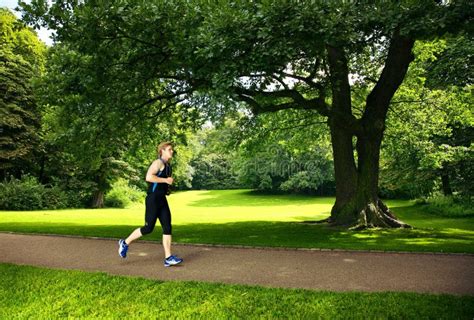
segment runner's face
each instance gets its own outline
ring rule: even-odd
[[[174,151],[172,147],[173,146],[168,146],[163,150],[162,155],[162,157],[167,159],[171,159],[173,155]]]

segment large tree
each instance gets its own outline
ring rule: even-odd
[[[112,110],[116,103],[115,94],[107,94],[111,89],[96,83],[95,69],[88,64],[90,57],[74,50],[66,44],[57,44],[50,49],[44,74],[36,84],[35,89],[39,104],[42,106],[43,119],[42,128],[45,145],[45,151],[41,163],[44,172],[41,177],[44,182],[59,179],[64,188],[82,193],[90,193],[91,199],[90,205],[95,208],[104,206],[104,197],[118,178],[123,177],[136,183],[142,180],[148,166],[156,155],[156,146],[159,141],[171,139],[182,141],[186,139],[184,128],[189,124],[177,119],[177,114],[168,114],[166,119],[158,119],[155,115],[156,111],[151,107],[147,109],[148,114],[137,116],[123,114]],[[191,157],[185,152],[180,152],[175,162],[179,169],[175,178],[178,184],[185,184],[189,179],[186,175],[186,158]],[[121,93],[125,99],[129,99],[126,93]]]
[[[470,1],[435,1],[379,2],[372,4],[361,2],[304,1],[218,2],[196,1],[153,1],[125,0],[110,2],[63,0],[48,6],[46,1],[38,0],[24,6],[27,20],[33,23],[42,23],[57,31],[56,41],[71,43],[81,52],[91,55],[90,64],[96,68],[98,77],[106,88],[123,88],[125,93],[132,91],[142,96],[144,102],[133,107],[122,103],[116,109],[138,112],[151,103],[168,99],[185,99],[211,113],[219,113],[229,100],[246,102],[254,114],[290,109],[312,109],[327,118],[332,141],[336,186],[336,201],[331,212],[330,221],[335,224],[361,226],[402,227],[406,225],[395,217],[378,197],[379,157],[390,101],[402,82],[414,56],[412,50],[415,40],[468,30],[474,8]],[[354,84],[368,89],[361,105],[351,89]],[[118,102],[123,97],[117,93]]]
[[[4,178],[8,175],[20,176],[23,171],[27,171],[34,167],[35,152],[37,152],[40,144],[40,138],[38,133],[40,125],[40,118],[32,87],[32,78],[37,77],[43,68],[46,47],[38,38],[34,30],[26,26],[13,15],[8,9],[0,8],[0,144],[0,178]]]

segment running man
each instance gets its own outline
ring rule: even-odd
[[[149,168],[146,175],[146,180],[149,184],[145,202],[146,206],[145,223],[143,227],[135,229],[126,239],[119,240],[119,256],[125,259],[130,244],[144,235],[151,233],[155,226],[157,219],[159,219],[163,232],[162,241],[165,255],[164,266],[167,267],[179,264],[184,260],[171,254],[171,241],[172,237],[171,214],[166,197],[169,186],[173,184],[172,171],[169,162],[173,155],[174,151],[171,142],[163,142],[158,145],[157,150],[159,158],[152,163]]]

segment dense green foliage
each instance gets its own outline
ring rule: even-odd
[[[193,156],[189,165],[193,168],[192,177],[192,189],[209,189],[213,190],[224,189],[237,189],[246,188],[246,186],[238,181],[237,173],[235,170],[235,164],[238,160],[236,151],[233,142],[238,134],[238,129],[235,123],[232,119],[227,119],[223,124],[217,128],[213,126],[206,126],[199,130],[191,140],[189,146]]]
[[[334,195],[334,183],[331,153],[327,133],[319,122],[314,122],[315,113],[281,111],[274,114],[266,114],[253,119],[246,116],[242,113],[235,115],[229,115],[224,122],[216,127],[204,128],[196,138],[196,142],[191,146],[194,150],[195,157],[190,164],[194,169],[192,186],[197,189],[227,189],[250,188],[261,191],[275,193],[287,192],[292,193],[307,193],[325,195]],[[317,146],[314,148],[312,138],[319,136]],[[312,120],[314,125],[320,126],[312,129],[308,119]],[[278,127],[281,123],[294,125],[286,127]]]
[[[474,84],[474,71],[472,67],[474,63],[474,57],[472,53],[474,46],[474,39],[472,35],[472,28],[465,33],[458,36],[449,36],[440,43],[443,50],[439,50],[435,55],[435,59],[426,62],[425,68],[428,72],[427,80],[428,86],[442,89],[449,86],[465,87]]]
[[[467,217],[474,218],[474,211],[473,198],[466,196],[452,196],[434,195],[430,197],[419,198],[416,202],[424,205],[423,210],[432,214],[439,216],[453,218],[458,218]]]
[[[177,156],[173,163],[177,186],[190,186],[190,174],[188,164],[190,155],[180,144],[185,143],[190,130],[200,122],[193,123],[174,114],[149,110],[149,114],[145,115],[111,112],[110,108],[116,104],[116,93],[100,92],[103,86],[91,81],[91,72],[96,72],[95,68],[88,65],[90,57],[71,49],[65,45],[57,45],[50,49],[46,71],[37,87],[38,95],[45,111],[43,129],[45,133],[47,153],[45,159],[43,181],[57,179],[68,186],[71,179],[88,187],[93,207],[103,207],[104,196],[118,178],[125,178],[145,190],[144,176],[149,165],[157,157],[156,147],[159,142],[173,140],[176,144]],[[158,110],[162,106],[155,106]]]
[[[145,193],[141,190],[134,186],[129,186],[128,182],[124,179],[118,179],[112,186],[110,191],[106,194],[105,201],[105,206],[108,207],[124,208],[134,203],[142,203],[144,200]]]
[[[242,149],[239,155],[242,159],[239,164],[240,180],[246,182],[249,187],[259,190],[275,192],[301,193],[325,195],[334,195],[334,172],[329,135],[324,121],[316,112],[308,111],[297,111],[284,110],[274,113],[263,114],[249,122],[245,128],[246,136],[241,145]]]
[[[416,40],[431,40],[437,37],[456,36],[470,31],[469,22],[474,7],[464,0],[443,3],[424,1],[407,3],[389,2],[383,5],[355,2],[340,3],[326,2],[241,2],[224,4],[196,1],[123,1],[114,5],[64,0],[51,4],[33,1],[31,5],[22,4],[26,20],[32,24],[42,24],[57,31],[57,40],[73,48],[83,59],[78,71],[88,74],[86,85],[81,95],[87,102],[83,108],[90,113],[98,112],[96,106],[109,117],[141,118],[150,114],[159,114],[182,102],[179,112],[184,119],[196,119],[195,115],[205,114],[208,119],[217,119],[239,107],[243,101],[252,115],[289,110],[312,111],[327,119],[333,151],[336,192],[336,201],[331,213],[331,223],[348,225],[404,227],[386,208],[378,197],[380,152],[389,108],[399,109],[390,102],[401,84],[414,57],[412,50]],[[311,192],[331,179],[325,150],[319,151],[313,135],[313,143],[304,150],[293,148],[275,156],[268,151],[261,157],[254,160],[255,153],[246,154],[256,165],[257,171],[242,174],[245,183],[262,190]],[[223,175],[232,182],[233,176],[226,167],[230,159],[215,156],[201,157],[199,162],[212,164],[213,174],[198,168],[199,174],[210,183],[196,182],[202,187],[216,187]],[[304,167],[285,174],[280,168],[312,162],[322,170]],[[280,149],[281,139],[265,146]],[[240,162],[240,170],[249,168],[249,162]],[[288,159],[295,159],[294,163],[288,163]],[[356,79],[350,83],[351,74]],[[117,93],[110,99],[110,92]]]
[[[83,206],[78,201],[78,196],[71,193],[68,194],[56,186],[50,187],[46,187],[38,182],[36,178],[28,175],[24,175],[21,180],[13,178],[6,180],[0,184],[0,210],[36,210],[68,208]]]
[[[351,79],[351,112],[358,120],[363,118],[368,96],[379,78],[394,30],[401,25],[400,33],[418,40],[414,49],[415,57],[404,81],[390,105],[380,163],[380,194],[385,197],[408,197],[429,196],[433,191],[442,190],[459,195],[472,195],[473,164],[472,159],[472,76],[467,66],[471,62],[472,39],[464,19],[472,8],[467,2],[455,1],[444,6],[428,1],[403,6],[393,3],[385,7],[351,3],[343,4],[319,3],[241,3],[229,5],[196,2],[166,1],[136,2],[132,0],[123,1],[112,6],[64,0],[49,4],[33,0],[31,5],[23,4],[25,20],[33,24],[43,24],[57,31],[55,44],[49,51],[43,76],[29,91],[15,96],[29,101],[34,96],[41,106],[30,122],[35,124],[20,133],[31,136],[29,148],[36,144],[32,128],[40,132],[42,142],[34,173],[43,184],[59,186],[64,192],[78,195],[77,202],[85,206],[126,205],[126,192],[111,189],[117,179],[125,179],[133,186],[145,191],[144,175],[155,154],[155,145],[163,140],[173,140],[177,144],[174,162],[175,189],[217,189],[250,188],[273,193],[301,193],[334,195],[336,182],[328,118],[344,124],[349,118],[340,119],[320,108],[320,100],[332,107],[336,88],[330,78],[328,46],[344,48]],[[45,49],[29,38],[34,34],[26,28],[12,29],[15,18],[9,13],[2,16],[9,21],[2,40],[15,45],[15,60],[21,55],[37,75],[42,68]],[[12,169],[21,172],[25,167],[17,161]],[[205,120],[213,121],[203,128]]]
[[[36,33],[17,19],[8,9],[0,8],[0,135],[0,180],[12,174],[18,177],[23,172],[27,172],[35,168],[35,160],[40,144],[39,128],[40,124],[40,117],[32,86],[32,79],[40,75],[44,64],[45,45],[38,39]]]
[[[429,194],[434,191],[439,190],[446,195],[457,194],[470,195],[474,194],[472,182],[474,178],[474,113],[472,107],[474,100],[472,93],[472,83],[464,87],[446,86],[442,88],[430,88],[427,84],[429,73],[425,66],[437,59],[437,55],[443,54],[447,50],[446,41],[440,40],[432,42],[419,42],[415,48],[417,57],[411,66],[404,83],[400,88],[391,104],[396,107],[390,109],[386,137],[382,150],[381,171],[381,185],[386,195],[415,197]]]

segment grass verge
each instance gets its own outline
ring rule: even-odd
[[[361,293],[357,292],[343,293],[288,289],[283,289],[191,282],[167,282],[119,276],[113,276],[102,273],[89,273],[78,271],[53,270],[35,267],[0,264],[0,273],[2,277],[0,284],[0,318],[85,318],[156,318],[259,319],[281,318],[302,319],[364,319],[368,318],[399,319],[471,319],[474,312],[474,297],[466,296],[438,295],[410,293]]]

